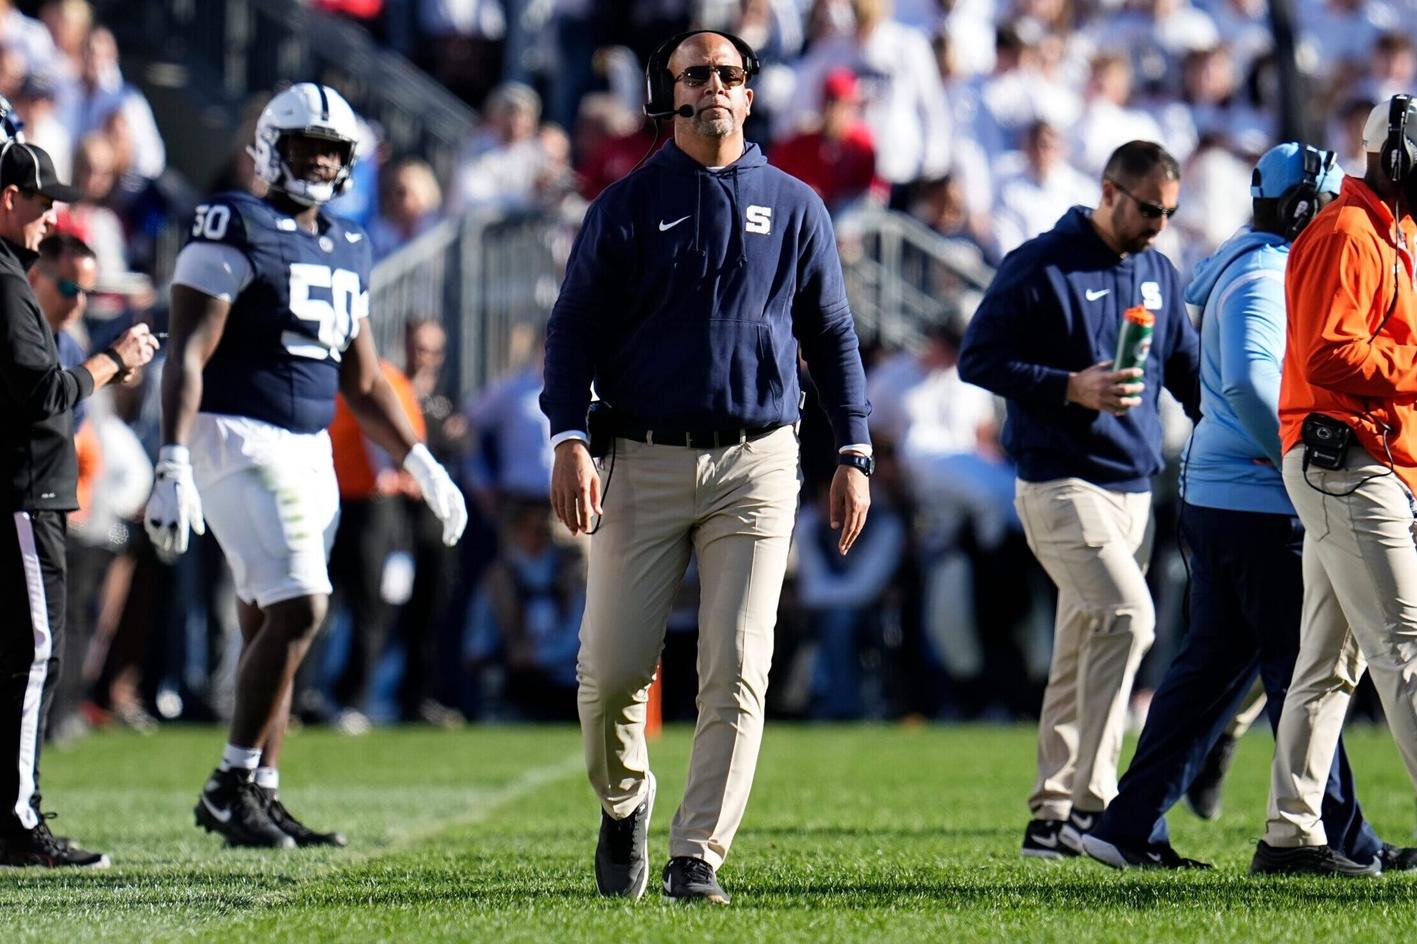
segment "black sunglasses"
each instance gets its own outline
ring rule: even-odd
[[[701,87],[708,83],[712,74],[716,72],[722,84],[727,88],[734,88],[744,84],[747,79],[747,72],[742,66],[728,65],[695,65],[687,68],[674,80],[692,88]]]
[[[71,280],[60,277],[54,272],[46,268],[41,271],[54,282],[60,295],[67,299],[74,299],[88,294],[88,290]]]
[[[1179,209],[1179,205],[1168,208],[1158,204],[1142,200],[1135,196],[1114,179],[1106,178],[1119,191],[1136,203],[1142,215],[1149,219],[1159,219],[1163,217],[1169,219],[1174,216]]]

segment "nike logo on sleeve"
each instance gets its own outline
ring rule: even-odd
[[[1089,289],[1085,291],[1085,296],[1088,301],[1095,301],[1109,294],[1110,289],[1106,289],[1098,291]]]
[[[661,220],[658,225],[660,233],[671,229],[691,217],[687,215],[671,222],[667,223]]]

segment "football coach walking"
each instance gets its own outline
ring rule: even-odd
[[[55,224],[54,202],[78,200],[79,190],[58,182],[51,158],[36,146],[8,140],[0,149],[0,376],[0,428],[3,432],[3,470],[12,520],[0,527],[0,610],[8,616],[0,635],[0,854],[0,866],[108,866],[108,858],[52,836],[39,805],[39,755],[45,720],[58,674],[58,655],[65,617],[66,514],[76,508],[77,461],[73,441],[73,406],[97,388],[150,361],[158,345],[145,324],[131,328],[111,346],[68,371],[60,366],[56,341],[26,277],[39,245]]]
[[[774,628],[799,491],[797,350],[800,344],[831,422],[841,462],[831,486],[832,524],[840,529],[839,552],[847,553],[866,520],[871,463],[863,370],[828,213],[809,187],[767,164],[759,147],[744,140],[742,128],[754,96],[746,84],[758,67],[751,48],[738,37],[704,30],[671,37],[647,61],[648,114],[673,118],[673,139],[640,170],[606,190],[588,211],[548,326],[542,402],[555,446],[551,496],[557,516],[572,532],[593,531],[578,670],[580,716],[589,777],[603,809],[594,869],[601,894],[640,897],[648,881],[646,833],[655,795],[644,735],[647,693],[661,649],[668,612],[692,552],[697,553],[701,579],[698,718],[684,798],[671,827],[663,894],[678,900],[728,901],[716,877],[744,814],[759,750]],[[588,445],[600,453],[601,429],[610,443],[598,477]],[[592,381],[604,405],[586,422]]]
[[[1151,478],[1163,469],[1159,394],[1163,383],[1194,417],[1198,414],[1198,339],[1185,311],[1179,278],[1171,261],[1150,246],[1176,209],[1180,174],[1176,160],[1158,144],[1135,140],[1115,150],[1104,169],[1099,207],[1074,207],[1049,231],[1024,244],[1005,258],[968,329],[959,360],[960,378],[1000,394],[1008,403],[1002,443],[1018,467],[1016,503],[1029,545],[1059,590],[1052,661],[1040,719],[1037,774],[1022,854],[1056,859],[1080,852],[1081,840],[1116,793],[1126,704],[1138,664],[1154,638],[1155,614],[1144,571],[1151,550]],[[1124,318],[1155,325],[1150,348],[1140,344],[1141,367],[1118,370],[1112,364]]]

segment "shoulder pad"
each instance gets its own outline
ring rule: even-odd
[[[210,198],[197,206],[188,233],[189,242],[207,242],[227,244],[242,249],[249,243],[247,218],[253,209],[250,203],[260,203],[253,198],[243,199],[241,194],[221,194]]]

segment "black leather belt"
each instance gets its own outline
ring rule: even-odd
[[[727,429],[685,429],[659,425],[649,426],[630,420],[617,417],[614,422],[614,436],[654,445],[666,445],[702,449],[718,448],[759,439],[781,428],[781,426]]]

